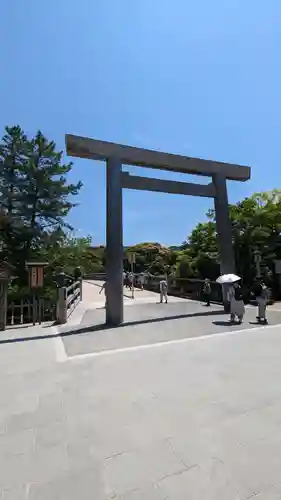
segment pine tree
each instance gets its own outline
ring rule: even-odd
[[[22,174],[22,169],[23,165],[26,160],[24,155],[26,140],[26,136],[18,125],[13,127],[6,127],[4,136],[0,145],[0,225],[1,247],[2,254],[6,257],[10,258],[11,251],[17,252],[18,247],[22,237],[21,196]]]
[[[40,131],[36,134],[35,138],[28,142],[27,153],[27,161],[24,167],[24,181],[22,187],[22,195],[24,202],[22,206],[22,213],[28,235],[27,244],[30,247],[39,243],[45,235],[59,228],[63,228],[72,229],[65,220],[71,209],[75,206],[70,197],[77,195],[82,186],[82,183],[72,184],[67,183],[66,175],[71,171],[72,163],[62,164],[62,152],[55,152],[56,145],[53,141],[49,142]]]
[[[72,197],[77,195],[82,186],[81,182],[73,184],[67,182],[67,174],[71,171],[72,163],[64,164],[62,160],[62,152],[57,152],[55,143],[46,139],[39,130],[33,139],[28,139],[19,126],[6,128],[6,132],[0,145],[0,168],[1,212],[0,221],[1,237],[4,254],[18,267],[23,268],[25,260],[30,259],[42,246],[51,233],[55,232],[59,229],[70,228],[66,218],[74,205]]]

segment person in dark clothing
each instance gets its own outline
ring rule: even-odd
[[[77,281],[81,279],[82,277],[82,271],[80,267],[76,267],[74,271],[74,277],[75,281]]]
[[[130,273],[126,272],[125,281],[124,279],[125,287],[128,288],[129,288],[129,274]]]
[[[210,306],[211,287],[210,280],[206,278],[205,280],[203,289],[204,297],[206,301],[206,305],[209,306]]]
[[[163,303],[163,299],[165,299],[165,302],[167,305],[168,301],[168,295],[167,297],[168,286],[167,279],[162,279],[159,284],[160,290],[160,303]]]
[[[268,323],[266,316],[266,310],[268,298],[268,289],[264,281],[260,278],[258,278],[253,288],[253,292],[252,292],[256,299],[258,307],[258,314],[256,319],[259,322],[263,321],[264,325]]]

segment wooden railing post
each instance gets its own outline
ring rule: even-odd
[[[66,287],[60,287],[58,290],[58,296],[57,315],[57,320],[59,324],[63,324],[67,322],[67,291]]]
[[[80,289],[80,301],[82,301],[83,295],[83,280],[81,277],[79,281],[81,282],[79,283]]]

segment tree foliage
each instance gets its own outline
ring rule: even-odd
[[[69,233],[70,234],[62,234],[61,237],[54,242],[50,239],[49,243],[41,250],[40,254],[42,259],[48,261],[49,265],[49,268],[52,272],[57,271],[62,271],[69,275],[73,275],[74,270],[79,267],[85,272],[89,273],[94,272],[104,272],[104,262],[103,264],[104,251],[100,256],[99,252],[92,247],[92,240],[90,236],[81,238],[77,238],[73,234]]]
[[[6,127],[0,148],[0,162],[1,216],[0,220],[1,238],[1,257],[10,261],[21,275],[25,272],[25,262],[39,255],[42,248],[50,243],[49,241],[59,241],[64,229],[70,229],[67,219],[69,212],[75,205],[72,197],[77,195],[82,185],[81,182],[74,184],[68,183],[67,176],[72,167],[71,163],[65,164],[62,160],[62,152],[57,152],[55,143],[46,139],[40,131],[32,138],[28,138],[19,126]]]
[[[254,259],[255,250],[261,253],[263,273],[270,279],[274,273],[274,260],[281,258],[281,190],[274,190],[269,192],[256,193],[252,196],[241,201],[234,205],[229,205],[229,210],[232,227],[233,245],[236,263],[237,273],[242,276],[245,282],[251,282],[255,276],[256,270]],[[198,262],[198,259],[209,257],[209,265],[205,270],[205,276],[212,277],[214,271],[218,272],[219,257],[215,221],[215,212],[212,210],[207,213],[208,222],[198,224],[191,234],[184,246],[191,259],[197,259],[195,266],[201,276],[204,274]]]
[[[257,193],[229,207],[230,218],[232,226],[233,246],[235,257],[237,273],[243,277],[245,283],[251,283],[256,275],[256,267],[254,257],[256,250],[260,252],[262,261],[261,265],[263,274],[271,282],[274,278],[274,261],[281,258],[281,190],[273,190],[273,191]],[[210,210],[207,214],[207,221],[197,224],[181,247],[160,248],[159,244],[153,246],[145,259],[143,268],[149,268],[158,273],[164,273],[167,268],[171,270],[176,269],[176,274],[181,277],[194,277],[216,279],[220,271],[219,267],[220,259],[216,233],[215,210]],[[138,262],[140,262],[138,255],[150,248],[151,244],[148,243],[134,247]]]

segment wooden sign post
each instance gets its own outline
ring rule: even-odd
[[[46,262],[26,262],[26,266],[28,270],[29,286],[33,294],[33,312],[32,316],[33,322],[35,326],[37,319],[39,324],[41,324],[41,305],[40,292],[44,286],[44,268],[49,264]]]

